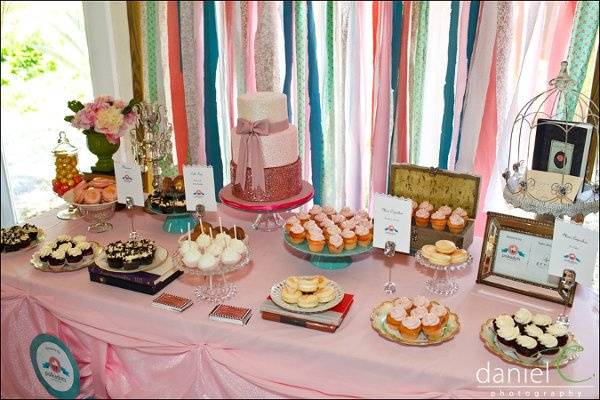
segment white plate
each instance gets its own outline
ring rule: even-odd
[[[327,286],[332,288],[335,292],[335,296],[334,299],[326,303],[319,303],[316,307],[310,308],[302,308],[295,304],[291,304],[284,301],[281,296],[281,292],[285,286],[285,280],[284,280],[274,285],[271,289],[271,298],[274,303],[280,307],[289,311],[300,313],[316,313],[326,311],[334,307],[340,303],[344,296],[344,292],[341,286],[335,282],[330,280],[328,281]],[[298,278],[308,278],[299,276]]]
[[[96,265],[100,268],[110,272],[127,273],[132,273],[149,270],[155,268],[159,266],[166,261],[168,255],[168,251],[164,248],[160,246],[156,246],[156,249],[153,262],[150,264],[141,266],[136,269],[132,270],[126,270],[123,268],[112,268],[108,265],[106,253],[105,251],[102,251],[98,258],[96,260]]]
[[[91,244],[93,251],[93,255],[75,264],[67,263],[60,267],[51,268],[48,263],[42,262],[39,258],[39,251],[34,253],[30,261],[33,266],[37,269],[44,272],[68,272],[78,270],[86,267],[92,264],[102,251],[102,246],[95,242],[88,242]]]

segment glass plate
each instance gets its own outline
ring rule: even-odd
[[[388,340],[405,345],[416,346],[424,346],[437,345],[450,340],[460,331],[460,323],[457,314],[450,311],[447,323],[440,338],[433,340],[429,339],[422,331],[417,338],[413,340],[405,337],[395,328],[388,325],[386,319],[389,311],[394,305],[394,300],[390,300],[382,303],[375,308],[371,314],[371,324],[374,330],[378,332],[380,336]]]
[[[2,255],[9,254],[15,254],[27,251],[32,249],[36,247],[42,242],[44,241],[45,237],[45,232],[41,229],[37,228],[39,229],[37,240],[30,242],[30,244],[25,248],[14,251],[2,251]]]
[[[291,304],[284,301],[281,296],[281,292],[285,286],[285,280],[284,280],[272,286],[270,295],[273,302],[280,307],[289,311],[306,314],[311,313],[316,313],[326,311],[338,305],[342,300],[344,296],[344,292],[341,286],[335,282],[330,280],[328,281],[327,286],[332,288],[335,293],[334,299],[326,303],[319,303],[316,307],[310,308],[302,308],[295,304]],[[297,278],[309,278],[313,276],[300,276]]]

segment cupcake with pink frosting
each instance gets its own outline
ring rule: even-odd
[[[342,238],[339,234],[335,234],[330,236],[328,242],[328,249],[331,254],[340,254],[344,249],[344,242]]]
[[[445,214],[441,211],[439,210],[435,212],[430,216],[431,225],[433,229],[438,231],[442,231],[445,229],[447,222],[447,218]]]
[[[452,234],[460,234],[463,230],[465,226],[465,221],[462,217],[457,214],[452,214],[449,218],[447,222],[448,228]]]
[[[443,205],[437,210],[440,212],[441,212],[446,215],[446,217],[450,216],[452,213],[452,208],[447,205]]]
[[[429,201],[424,201],[419,204],[419,209],[424,209],[430,213],[433,211],[434,207]]]
[[[415,213],[415,222],[417,226],[422,227],[427,227],[429,224],[430,217],[430,213],[424,208],[419,208]]]

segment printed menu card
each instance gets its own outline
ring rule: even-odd
[[[132,197],[134,205],[144,207],[144,197],[141,173],[140,167],[136,164],[119,163],[115,161],[114,164],[117,188],[118,202],[125,204],[127,197]]]
[[[576,273],[576,282],[588,286],[592,285],[594,267],[596,262],[596,258],[598,253],[598,236],[597,232],[587,229],[580,225],[571,223],[556,218],[555,224],[549,272],[551,275],[562,276],[564,269],[573,269]]]
[[[374,232],[373,247],[384,248],[387,241],[391,241],[395,243],[395,249],[397,252],[410,253],[412,206],[410,199],[396,197],[379,193],[376,193],[374,197],[374,210],[373,214],[374,220]]]
[[[183,165],[183,173],[185,185],[185,190],[187,209],[189,211],[195,211],[197,205],[199,204],[204,205],[206,211],[213,212],[217,212],[217,207],[215,193],[213,169],[212,166],[188,165]]]

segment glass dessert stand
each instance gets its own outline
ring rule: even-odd
[[[420,250],[415,253],[416,261],[421,265],[427,268],[434,270],[433,278],[426,281],[425,285],[431,293],[441,296],[451,296],[457,292],[459,288],[458,283],[451,276],[451,272],[462,270],[471,266],[473,259],[471,255],[469,254],[467,261],[457,264],[451,264],[446,266],[442,266],[432,263],[422,255]]]
[[[232,190],[232,185],[230,184],[224,187],[219,193],[219,197],[223,204],[235,209],[258,214],[251,227],[256,230],[267,231],[273,231],[278,229],[286,223],[280,213],[297,208],[307,203],[313,198],[314,192],[312,185],[303,180],[301,192],[297,195],[290,198],[275,202],[251,202],[240,199],[234,196]]]
[[[241,270],[248,265],[251,259],[249,251],[238,263],[231,265],[225,265],[220,262],[213,268],[209,270],[203,270],[199,268],[189,268],[184,263],[178,249],[173,256],[174,266],[184,272],[197,277],[203,277],[203,283],[195,289],[195,293],[198,298],[210,302],[221,302],[233,298],[237,293],[237,285],[232,282],[228,282],[226,276],[227,274]]]
[[[87,228],[89,232],[98,233],[105,232],[112,229],[113,225],[108,221],[114,216],[117,200],[108,203],[92,204],[78,204],[77,206],[84,220],[90,224]]]
[[[193,229],[198,223],[193,211],[188,211],[181,213],[163,213],[161,210],[151,206],[147,201],[144,208],[147,213],[166,217],[162,227],[165,232],[172,233],[177,233],[179,234],[187,232],[189,229]]]

